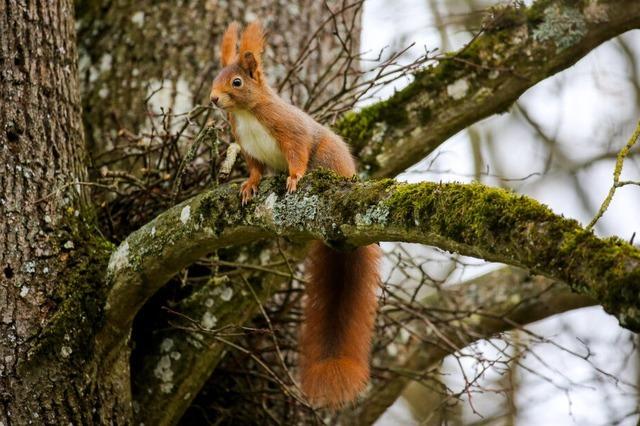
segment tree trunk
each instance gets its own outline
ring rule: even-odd
[[[75,183],[86,180],[86,158],[77,74],[73,2],[69,0],[35,1],[3,0],[0,4],[0,93],[4,94],[0,107],[0,218],[0,394],[0,425],[101,423],[106,411],[114,420],[126,414],[127,405],[120,405],[120,395],[96,384],[97,373],[91,361],[93,333],[100,321],[104,290],[101,278],[109,245],[88,237],[92,218],[86,187]]]

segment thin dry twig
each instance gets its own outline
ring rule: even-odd
[[[590,231],[593,227],[604,214],[608,208],[617,189],[623,186],[633,184],[637,184],[637,182],[629,181],[620,181],[621,174],[625,158],[640,137],[640,123],[639,121],[631,137],[626,144],[618,154],[613,174],[613,184],[595,216],[585,228]]]

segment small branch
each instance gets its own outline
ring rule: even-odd
[[[240,145],[236,143],[231,143],[226,151],[226,156],[221,165],[218,177],[222,182],[226,181],[228,177],[231,173],[233,167],[241,150]]]
[[[601,218],[608,208],[617,189],[623,186],[639,184],[637,182],[629,181],[620,181],[621,174],[625,158],[628,155],[632,148],[640,137],[640,121],[628,142],[618,154],[616,160],[613,176],[613,184],[595,216],[586,227],[587,230],[591,230],[600,218]]]
[[[525,271],[514,268],[504,268],[474,279],[442,289],[420,301],[425,310],[447,306],[455,306],[455,310],[471,312],[467,317],[457,320],[455,330],[448,333],[449,339],[453,339],[455,345],[463,348],[478,340],[489,338],[500,332],[513,329],[559,313],[595,304],[592,299],[573,293],[565,286],[544,277],[532,277]],[[392,357],[382,362],[385,368],[395,371],[411,372],[411,375],[403,374],[394,374],[387,380],[379,380],[354,409],[343,414],[342,423],[353,425],[372,425],[400,395],[411,381],[423,379],[431,375],[445,356],[455,352],[452,346],[438,338],[432,329],[427,329],[423,339],[413,341],[404,357]],[[435,339],[436,343],[429,343]]]
[[[188,164],[192,162],[196,155],[201,144],[205,138],[210,138],[217,142],[217,128],[213,127],[202,127],[196,137],[194,142],[190,147],[187,153],[181,162],[173,182],[172,189],[172,194],[171,198],[173,204],[177,199],[180,191],[185,170]],[[209,110],[203,107],[195,107],[193,117],[190,112],[180,133],[181,134],[191,122],[191,119],[196,117],[206,110],[209,114]],[[180,137],[177,134],[176,140]]]

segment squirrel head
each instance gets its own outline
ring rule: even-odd
[[[249,108],[256,103],[259,94],[264,84],[264,79],[262,67],[262,55],[264,48],[264,33],[260,21],[254,21],[247,26],[240,39],[240,47],[238,51],[237,46],[239,24],[233,21],[226,30],[223,36],[220,48],[222,69],[213,82],[210,94],[210,100],[218,106],[226,110],[243,109]]]

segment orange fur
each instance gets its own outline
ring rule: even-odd
[[[338,252],[319,242],[314,242],[309,253],[307,266],[310,273],[310,279],[307,285],[307,303],[305,309],[305,322],[301,336],[302,370],[302,388],[313,403],[337,408],[353,400],[366,386],[369,376],[369,353],[377,304],[376,288],[378,283],[378,264],[381,252],[377,244],[361,247],[352,251]]]
[[[307,291],[306,317],[301,336],[301,380],[303,392],[315,403],[336,408],[352,401],[365,386],[369,377],[369,353],[377,302],[375,290],[379,281],[378,264],[381,255],[378,245],[371,245],[344,252],[332,249],[319,242],[313,242],[308,260],[309,280]],[[261,58],[264,42],[264,37],[261,25],[255,21],[242,33],[238,57],[222,69],[212,84],[211,99],[228,112],[234,135],[242,148],[251,175],[241,188],[242,204],[249,201],[256,192],[266,164],[282,164],[266,154],[274,152],[264,147],[274,147],[277,158],[285,158],[288,172],[287,191],[293,192],[308,169],[321,167],[333,170],[343,176],[350,177],[356,172],[355,162],[343,140],[299,109],[280,98],[262,77]],[[251,140],[239,138],[237,120],[244,120],[244,126],[253,126],[251,131],[243,134]],[[222,55],[229,51],[223,37]],[[256,140],[255,134],[265,135],[265,140]],[[256,150],[256,144],[264,144]]]
[[[238,30],[239,26],[237,22],[232,22],[228,27],[223,35],[221,43],[221,65],[224,67],[235,61],[237,52],[236,48],[238,35]]]
[[[261,23],[258,21],[254,21],[248,25],[246,29],[243,32],[240,43],[240,53],[241,55],[247,52],[251,52],[255,57],[256,61],[261,65],[261,58],[264,48],[264,32]]]
[[[264,172],[264,164],[255,159],[243,151],[243,155],[248,166],[249,172],[249,177],[241,186],[242,203],[245,204],[258,192],[258,186]]]

